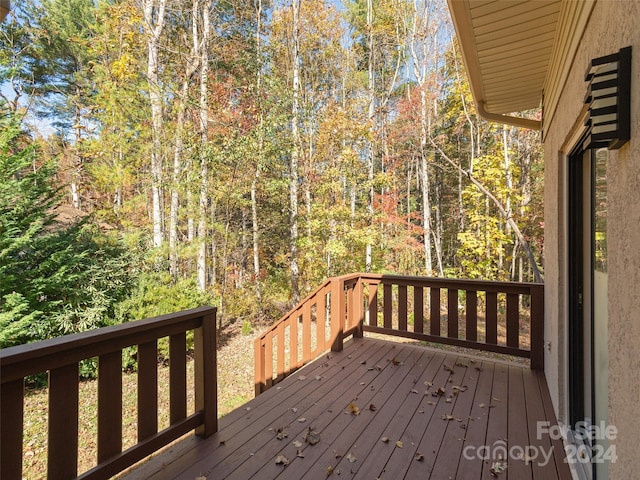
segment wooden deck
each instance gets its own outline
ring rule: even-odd
[[[235,411],[220,419],[218,432],[207,439],[192,436],[179,442],[128,474],[126,479],[286,479],[324,479],[328,477],[366,479],[386,478],[447,479],[571,479],[561,441],[552,441],[547,434],[537,436],[537,421],[556,423],[545,379],[541,372],[517,365],[412,345],[368,338],[346,341],[344,350],[322,356]]]

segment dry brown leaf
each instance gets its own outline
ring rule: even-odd
[[[451,415],[447,414],[441,416],[442,419],[447,421],[454,420],[455,417]]]
[[[372,403],[369,406],[369,410],[372,411],[376,411],[377,407]]]
[[[391,361],[391,363],[395,366],[401,365],[400,364],[401,362],[399,361],[394,357]]]
[[[293,445],[298,448],[302,446],[303,444],[299,441],[297,440],[293,442]]]
[[[403,448],[404,446],[403,442],[399,440],[399,441],[396,442],[396,446],[399,448]]]
[[[418,394],[419,392],[417,390],[413,389],[409,392],[412,393]]]
[[[320,436],[318,432],[314,431],[313,432],[310,426],[302,439],[307,443],[311,445],[313,445],[317,444],[320,440]]]
[[[433,383],[428,381],[425,381],[424,384],[425,386],[432,387],[433,385]]]
[[[346,458],[349,462],[350,463],[354,463],[356,461],[356,457],[350,452],[346,457]]]
[[[288,459],[284,456],[282,455],[280,455],[276,457],[275,462],[277,464],[281,464],[285,466],[289,464],[290,463]]]
[[[299,376],[298,378],[301,382],[302,381],[306,380],[306,376],[302,375],[303,376]]]
[[[206,477],[204,476],[199,476],[194,479],[196,480],[206,480]]]
[[[331,466],[330,466],[326,468],[326,476],[328,477],[332,475],[334,471],[334,468]]]
[[[307,422],[305,421],[307,420],[306,417],[300,417],[299,419],[298,417],[298,422],[301,423]]]
[[[323,377],[319,375],[316,375],[315,378],[316,381],[318,381],[322,380]]]
[[[383,443],[387,443],[389,442],[389,438],[387,437],[382,437],[381,440]]]
[[[349,410],[351,414],[355,415],[359,415],[360,413],[360,409],[355,403],[351,402],[349,405]]]
[[[416,461],[420,461],[420,462],[424,461],[424,455],[422,453],[418,452],[416,452],[415,457],[414,457]]]
[[[301,450],[297,450],[296,455],[296,457],[303,458],[304,458],[304,454]]]

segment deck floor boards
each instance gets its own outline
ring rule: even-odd
[[[561,443],[536,438],[537,421],[546,421],[555,424],[544,376],[525,367],[402,343],[366,338],[347,342],[343,351],[324,355],[233,412],[220,419],[218,432],[207,440],[189,437],[122,477],[128,479],[210,479],[265,480],[278,478],[284,480],[340,478],[359,479],[517,479],[571,479]],[[554,452],[545,466],[524,458],[501,458],[508,468],[492,477],[491,469],[498,458],[480,458],[483,446],[491,447],[502,441],[507,448],[533,446]],[[305,442],[304,437],[310,427],[321,440],[312,445]],[[276,464],[277,457],[286,457],[288,465]],[[358,407],[359,413],[353,413],[350,404]]]

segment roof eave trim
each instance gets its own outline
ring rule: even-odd
[[[485,108],[485,101],[477,101],[476,104],[478,114],[486,120],[514,126],[539,131],[542,129],[542,121],[522,117],[518,117],[488,112]]]

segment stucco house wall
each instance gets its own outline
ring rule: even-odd
[[[567,157],[581,133],[581,115],[586,87],[584,74],[591,59],[617,52],[621,48],[632,45],[631,120],[631,140],[620,149],[609,152],[607,171],[608,210],[607,215],[608,261],[608,292],[609,422],[617,428],[618,434],[615,442],[618,460],[610,465],[610,479],[638,478],[638,441],[640,437],[640,25],[640,0],[601,1],[594,5],[574,58],[570,59],[572,67],[562,89],[558,105],[551,117],[544,119],[545,179],[545,346],[545,372],[559,419],[566,422],[568,408],[567,389],[567,306],[566,302],[567,290]]]

